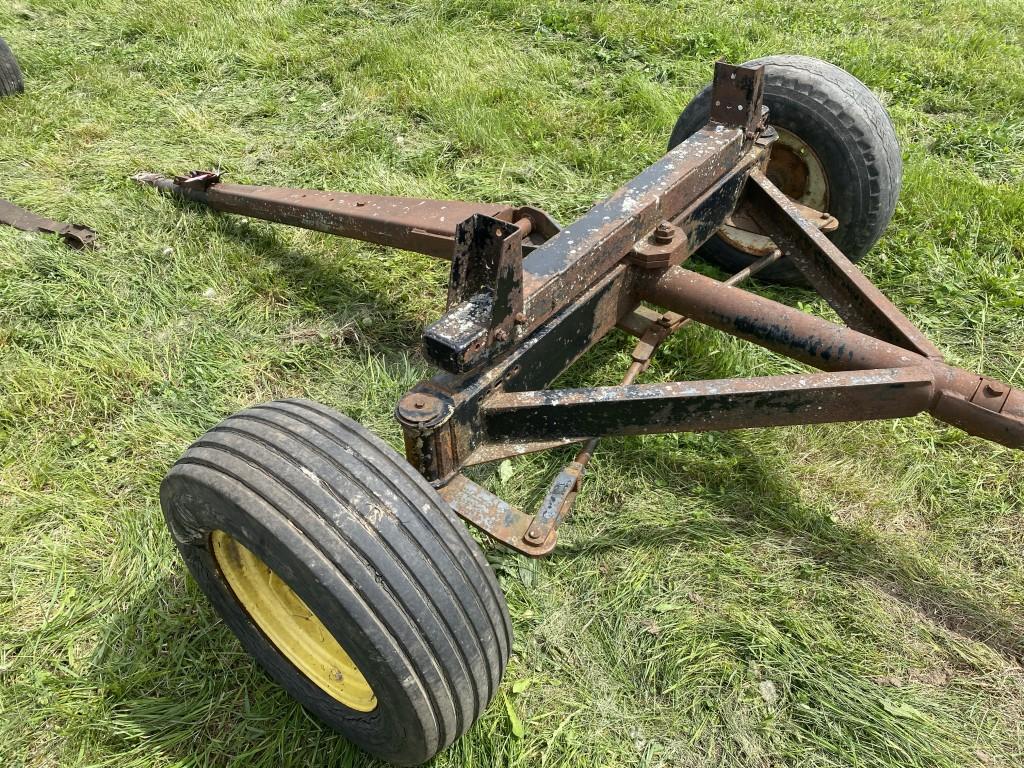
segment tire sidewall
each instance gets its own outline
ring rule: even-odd
[[[868,231],[858,223],[865,221],[869,214],[864,203],[871,182],[868,175],[867,162],[872,161],[853,142],[841,139],[840,129],[832,113],[824,109],[816,96],[788,90],[780,85],[776,77],[767,77],[768,71],[777,72],[769,60],[755,59],[745,65],[766,64],[765,102],[769,108],[769,122],[792,133],[812,148],[821,164],[829,186],[828,212],[839,220],[841,226],[828,236],[842,252],[858,261],[881,234]],[[836,102],[849,97],[839,84],[822,79],[819,84]],[[853,77],[839,68],[834,68],[837,74],[846,77]]]
[[[267,673],[304,707],[361,748],[396,764],[418,764],[434,753],[428,737],[419,726],[422,715],[416,711],[395,670],[408,667],[399,649],[387,641],[386,633],[372,631],[374,619],[335,570],[324,563],[324,556],[288,524],[269,524],[251,511],[259,505],[252,499],[235,498],[238,488],[195,466],[172,468],[161,485],[161,502],[176,545],[199,586],[248,653],[256,659]],[[340,643],[372,687],[377,698],[377,707],[369,713],[353,710],[327,694],[281,654],[251,619],[220,572],[210,547],[210,534],[215,530],[224,531],[262,559],[301,598]],[[402,676],[408,685],[415,685],[412,675]],[[395,753],[396,746],[405,748],[404,753]]]
[[[847,129],[823,103],[845,104],[854,109],[852,87],[859,88],[861,100],[870,97],[879,114],[871,116],[862,104],[855,105],[862,123],[886,122],[881,126],[872,126],[880,132],[893,133],[892,125],[884,109],[867,88],[848,73],[827,63],[803,57],[767,57],[746,62],[745,66],[765,65],[764,102],[769,109],[769,124],[789,131],[807,144],[817,155],[829,185],[829,212],[840,221],[840,227],[828,236],[851,261],[859,261],[881,235],[893,212],[901,181],[900,163],[894,176],[882,167],[885,159],[863,149],[846,134]],[[706,86],[690,103],[679,117],[669,143],[671,148],[705,125],[710,114],[711,86]],[[756,258],[734,248],[714,235],[701,250],[703,255],[729,269],[737,270],[750,265]],[[794,90],[785,83],[788,64],[809,63],[817,68],[814,89]],[[802,275],[791,264],[781,263],[764,270],[763,276],[776,282],[803,283]],[[873,185],[888,186],[892,191],[891,201],[881,209],[881,215],[868,209],[866,202]],[[874,163],[880,173],[879,178],[872,179],[868,169]]]

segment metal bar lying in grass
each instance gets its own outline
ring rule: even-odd
[[[24,231],[59,235],[72,248],[79,249],[96,246],[97,233],[91,228],[84,225],[61,222],[42,216],[5,200],[0,199],[0,223]]]

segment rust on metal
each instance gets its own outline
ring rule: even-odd
[[[459,516],[497,541],[525,554],[536,557],[546,555],[555,548],[557,536],[552,534],[542,542],[525,544],[537,541],[538,536],[528,537],[534,516],[525,514],[512,505],[491,493],[462,474],[457,474],[437,491]]]
[[[560,472],[551,485],[530,525],[524,538],[524,543],[527,548],[553,547],[558,527],[570,510],[575,499],[585,470],[585,464],[577,460],[572,462]]]
[[[604,201],[598,203],[579,219],[524,257],[522,270],[523,314],[517,333],[523,338],[593,285],[594,280],[621,262],[639,241],[665,218],[715,186],[716,182],[743,158],[745,168],[755,161],[746,158],[743,132],[719,125],[707,128],[683,142]],[[453,373],[463,373],[486,362],[491,355],[470,352],[469,347],[477,343],[486,330],[472,301],[449,309],[447,315],[428,329],[431,359]],[[760,156],[764,151],[759,147],[750,147],[746,154]],[[688,234],[687,247],[700,245]],[[707,237],[713,233],[716,224],[708,230]],[[727,212],[724,208],[720,212],[722,220]]]
[[[934,397],[934,380],[929,369],[922,367],[749,378],[506,393],[496,394],[483,406],[487,433],[503,441],[528,437],[545,440],[551,435],[577,437],[642,434],[683,431],[689,432],[895,418],[915,415],[928,409]]]
[[[221,182],[221,173],[218,171],[210,171],[194,170],[184,175],[174,177],[173,181],[175,185],[186,188],[206,190],[213,185]]]
[[[521,330],[522,323],[516,321],[523,316],[523,237],[532,231],[532,224],[525,218],[512,225],[499,219],[475,214],[457,227],[448,288],[448,313],[424,332],[424,351],[428,358],[443,368],[461,370],[474,367],[478,358],[486,354],[499,354]]]
[[[546,542],[570,512],[589,463],[599,443],[599,438],[591,437],[568,465],[556,477],[549,488],[524,542],[528,548]],[[618,326],[639,338],[631,355],[632,361],[621,381],[621,385],[630,385],[648,367],[658,348],[667,338],[691,323],[691,319],[673,312],[659,314],[641,305],[620,320]],[[781,259],[781,252],[775,250],[725,280],[725,285],[737,285]],[[497,442],[482,446],[481,453],[488,448],[508,444]],[[538,446],[557,447],[550,443],[533,443]],[[561,442],[572,438],[561,437]]]
[[[690,255],[691,251],[688,247],[687,235],[682,229],[667,221],[663,221],[650,233],[635,244],[627,257],[630,264],[646,269],[655,269],[678,265]]]
[[[205,204],[218,211],[238,214],[421,253],[439,258],[450,259],[454,250],[456,228],[476,213],[508,221],[527,219],[530,223],[530,245],[535,247],[557,231],[557,223],[540,209],[496,204],[345,193],[223,183],[218,172],[193,171],[189,175],[170,178],[151,173],[139,173],[132,178],[137,182],[156,187],[166,194]]]
[[[878,368],[925,367],[932,371],[939,396],[931,409],[932,416],[956,425],[968,432],[1013,447],[1024,446],[1024,394],[1014,399],[1012,387],[999,381],[997,385],[1011,391],[999,413],[970,402],[978,391],[982,377],[869,335],[841,326],[732,286],[727,286],[690,270],[674,267],[646,277],[640,289],[645,298],[711,326],[826,371],[853,371]],[[976,408],[968,408],[949,402],[950,396]],[[955,413],[955,420],[944,418],[943,413]]]
[[[552,551],[601,437],[674,431],[703,431],[904,417],[924,412],[975,435],[1015,448],[1024,448],[1024,390],[944,363],[938,350],[826,237],[840,224],[827,210],[829,191],[816,165],[796,156],[796,138],[772,128],[762,103],[763,68],[716,64],[709,123],[563,229],[541,209],[514,205],[431,200],[226,184],[217,172],[195,172],[176,178],[141,173],[136,179],[171,195],[221,210],[452,259],[447,312],[424,331],[424,354],[443,370],[407,392],[394,411],[403,432],[407,458],[463,518],[506,546],[534,557]],[[821,372],[708,381],[636,383],[665,339],[695,321],[770,349]],[[525,514],[464,476],[467,466],[583,442],[572,461],[555,475],[536,514]],[[784,258],[792,262],[848,325],[839,325],[740,288],[738,284]],[[557,377],[616,327],[636,338],[627,370],[617,386],[549,388]],[[723,282],[679,266],[716,232],[759,259]],[[773,182],[762,171],[777,148],[779,153]]]
[[[0,199],[0,223],[23,231],[55,234],[61,237],[68,246],[77,249],[95,246],[98,236],[95,230],[85,225],[66,223],[47,218],[5,200]]]
[[[889,341],[928,357],[941,358],[941,353],[823,233],[821,229],[807,220],[801,211],[761,171],[755,170],[750,175],[747,193],[750,200],[752,217],[787,255],[789,259],[812,285],[851,327]]]
[[[753,139],[764,125],[765,117],[761,110],[764,81],[763,67],[758,66],[752,67],[731,65],[724,61],[718,61],[715,65],[714,87],[711,98],[710,117],[711,122],[742,129],[747,138]]]
[[[397,406],[397,415],[401,421],[417,426],[436,423],[448,412],[448,408],[444,401],[431,393],[414,391],[409,393],[400,400]]]
[[[718,236],[736,249],[756,257],[767,255],[777,250],[777,246],[770,236],[764,233],[750,214],[750,207],[745,198],[741,198],[736,209],[727,219],[718,232]],[[791,200],[792,207],[805,220],[826,234],[834,232],[839,228],[839,220],[829,213],[805,206]],[[774,160],[776,149],[773,145],[772,157]]]

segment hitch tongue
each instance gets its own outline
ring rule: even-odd
[[[458,225],[476,215],[492,217],[515,225],[522,233],[524,250],[530,251],[558,233],[560,227],[547,213],[533,207],[516,207],[505,204],[426,199],[223,183],[219,171],[194,171],[172,178],[142,171],[131,178],[138,183],[154,187],[170,196],[207,205],[212,209],[350,238],[450,260],[455,249],[455,236]]]

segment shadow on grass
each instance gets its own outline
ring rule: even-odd
[[[151,765],[155,754],[168,763],[219,765],[272,762],[280,766],[382,766],[306,713],[258,669],[176,562],[172,573],[138,595],[126,610],[111,617],[92,666],[94,684],[103,694],[111,723],[103,729],[126,765]],[[874,583],[951,632],[985,644],[1017,662],[1024,661],[1023,629],[1015,619],[898,546],[866,531],[851,530],[800,503],[798,490],[770,460],[751,452],[737,435],[723,435],[717,446],[719,457],[739,467],[735,472],[700,472],[717,480],[704,483],[699,493],[718,499],[719,515],[709,520],[657,526],[624,523],[598,538],[558,548],[553,558],[592,556],[606,549],[636,546],[705,546],[724,525],[753,540],[771,535],[825,566]],[[650,455],[631,447],[604,452],[606,468],[627,476],[641,476]],[[694,475],[693,458],[662,457],[666,471],[678,479]]]
[[[363,345],[385,354],[392,348],[417,348],[423,326],[422,318],[405,302],[390,300],[379,291],[360,285],[344,276],[341,265],[323,261],[286,246],[273,229],[253,226],[245,218],[216,211],[198,203],[177,201],[181,208],[210,221],[216,231],[244,245],[252,257],[276,265],[278,273],[268,279],[259,276],[250,281],[250,289],[259,296],[280,289],[283,282],[285,295],[280,298],[297,305],[313,305],[337,321],[339,326],[346,326],[368,308],[373,311],[372,322],[360,324],[357,334]],[[392,251],[398,268],[401,257],[397,251]],[[339,244],[345,241],[339,236]]]
[[[387,764],[372,759],[307,713],[260,670],[191,582],[183,579],[184,566],[175,562],[180,571],[161,580],[136,597],[129,608],[109,618],[101,645],[92,659],[92,677],[96,690],[102,691],[107,721],[101,728],[121,766],[165,764],[218,766],[251,764],[300,767],[327,766],[381,768]]]
[[[1024,664],[1024,625],[968,585],[954,583],[934,565],[870,531],[845,527],[801,502],[798,487],[786,480],[784,470],[768,467],[763,457],[750,450],[736,435],[722,435],[724,453],[735,459],[736,471],[707,473],[700,494],[716,496],[727,524],[749,539],[773,535],[795,550],[830,569],[842,571],[857,579],[865,579],[949,632],[983,644],[1019,664]],[[710,537],[701,533],[701,523],[687,522],[668,526],[627,525],[589,541],[559,547],[552,556],[592,555],[607,549],[635,546],[650,546],[652,542],[704,546]],[[643,475],[643,451],[609,451],[603,458],[610,470],[629,477]],[[692,462],[676,458],[664,459],[669,474],[680,479],[693,474]]]

